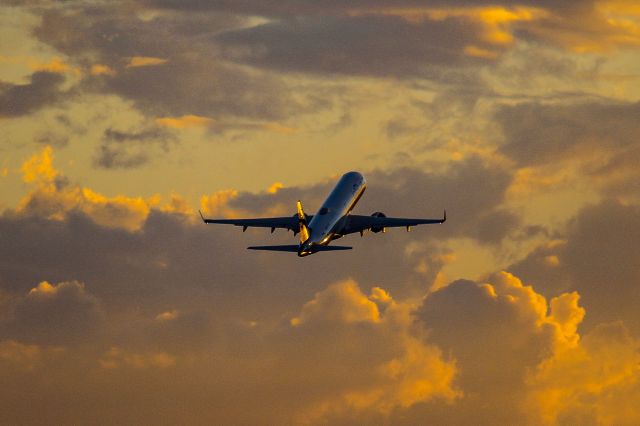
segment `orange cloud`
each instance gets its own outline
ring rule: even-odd
[[[276,194],[280,189],[284,188],[284,185],[280,182],[275,182],[268,188],[267,192],[271,194]]]
[[[26,58],[27,65],[34,71],[44,71],[54,73],[71,73],[77,76],[82,76],[82,71],[78,68],[70,65],[59,58],[54,58],[47,62],[41,62],[40,60],[32,58]]]
[[[479,41],[498,47],[511,45],[514,40],[513,33],[515,24],[537,20],[548,16],[548,12],[541,8],[529,7],[518,7],[508,8],[497,6],[489,6],[485,7],[449,8],[432,8],[428,7],[406,8],[384,8],[369,10],[355,10],[350,13],[354,15],[367,14],[378,14],[401,17],[409,22],[418,24],[427,21],[440,21],[450,18],[459,18],[479,25],[482,30],[479,35]],[[496,59],[501,52],[474,45],[465,46],[464,52],[466,55],[491,59]]]
[[[155,317],[156,321],[164,322],[166,321],[170,321],[175,319],[179,316],[180,312],[177,310],[173,310],[169,311],[166,311],[159,314]]]
[[[640,341],[631,337],[621,322],[599,326],[584,337],[580,344],[568,350],[559,352],[543,362],[529,375],[527,383],[531,390],[526,401],[527,407],[534,416],[531,420],[537,424],[554,425],[561,421],[568,424],[584,423],[587,418],[598,424],[640,424],[640,414],[636,402],[640,400]]]
[[[218,217],[236,218],[241,217],[242,213],[240,210],[229,207],[229,202],[238,197],[238,190],[229,189],[218,191],[210,195],[205,195],[201,197],[200,202],[201,211],[206,215]]]
[[[412,305],[395,301],[383,288],[375,287],[369,296],[365,295],[354,280],[349,279],[331,285],[318,293],[302,307],[300,314],[291,320],[292,328],[307,335],[312,333],[318,339],[330,338],[329,345],[340,353],[341,363],[353,364],[352,377],[332,393],[321,399],[296,416],[296,421],[304,423],[322,423],[333,415],[349,412],[374,412],[386,415],[397,409],[440,398],[450,403],[461,396],[461,392],[451,386],[457,371],[455,363],[443,361],[439,348],[426,344],[410,332],[413,325]],[[327,365],[315,365],[320,371],[333,371],[336,367],[331,363]],[[355,343],[363,338],[372,343],[363,347]],[[368,347],[376,347],[375,355],[369,351]]]
[[[39,154],[35,154],[24,163],[21,168],[23,175],[23,181],[27,183],[38,182],[46,183],[54,180],[58,173],[53,167],[53,150],[50,146],[46,146]]]
[[[113,197],[108,197],[89,189],[70,184],[64,176],[53,167],[53,149],[48,145],[41,152],[34,155],[22,165],[23,180],[27,183],[33,183],[37,186],[20,201],[17,209],[18,213],[30,213],[56,220],[63,220],[70,211],[79,210],[86,214],[95,222],[103,226],[124,228],[133,231],[141,227],[149,213],[151,208],[159,203],[159,197],[152,197],[147,199],[117,195]]]
[[[291,324],[296,326],[312,320],[326,321],[337,321],[346,323],[365,322],[379,322],[380,318],[380,314],[377,305],[365,295],[360,290],[356,282],[352,280],[345,281],[333,284],[323,291],[316,294],[313,300],[309,301],[303,307],[299,316],[292,319]]]
[[[186,115],[179,117],[172,117],[156,118],[156,123],[162,126],[167,127],[179,129],[191,128],[196,127],[203,127],[210,126],[215,122],[212,118],[194,115]]]
[[[106,65],[100,64],[95,64],[91,66],[90,70],[90,74],[93,75],[114,75],[117,73],[112,68]]]
[[[135,56],[130,58],[126,66],[127,68],[140,67],[160,65],[168,62],[168,59],[153,57],[139,56]]]

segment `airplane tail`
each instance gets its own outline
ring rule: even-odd
[[[299,226],[299,233],[300,243],[304,243],[309,237],[309,231],[307,223],[307,217],[303,210],[302,204],[299,199],[297,202],[297,211]]]

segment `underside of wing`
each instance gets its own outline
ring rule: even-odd
[[[382,217],[378,216],[349,215],[348,220],[341,234],[346,234],[358,232],[362,232],[366,230],[374,229],[382,229],[392,227],[410,227],[425,224],[443,224],[446,220],[446,210],[443,217],[444,218],[434,219],[408,218]]]
[[[297,232],[299,229],[298,219],[296,215],[285,217],[258,218],[240,219],[214,219],[206,218],[200,213],[201,216],[204,223],[211,224],[227,224],[242,227],[244,231],[249,227],[258,227],[275,229],[285,229]],[[309,216],[310,221],[311,216]]]

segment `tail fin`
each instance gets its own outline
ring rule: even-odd
[[[300,243],[304,243],[309,237],[309,232],[307,224],[306,215],[303,210],[303,208],[300,199],[297,202],[297,211],[299,226],[299,233]]]

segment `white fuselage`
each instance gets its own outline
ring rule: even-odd
[[[311,249],[311,245],[326,245],[333,239],[340,237],[339,231],[344,225],[344,221],[362,195],[366,188],[366,182],[364,177],[358,172],[352,171],[343,175],[308,225],[309,231],[309,236],[308,240],[302,243],[300,247],[299,253],[303,253]]]

